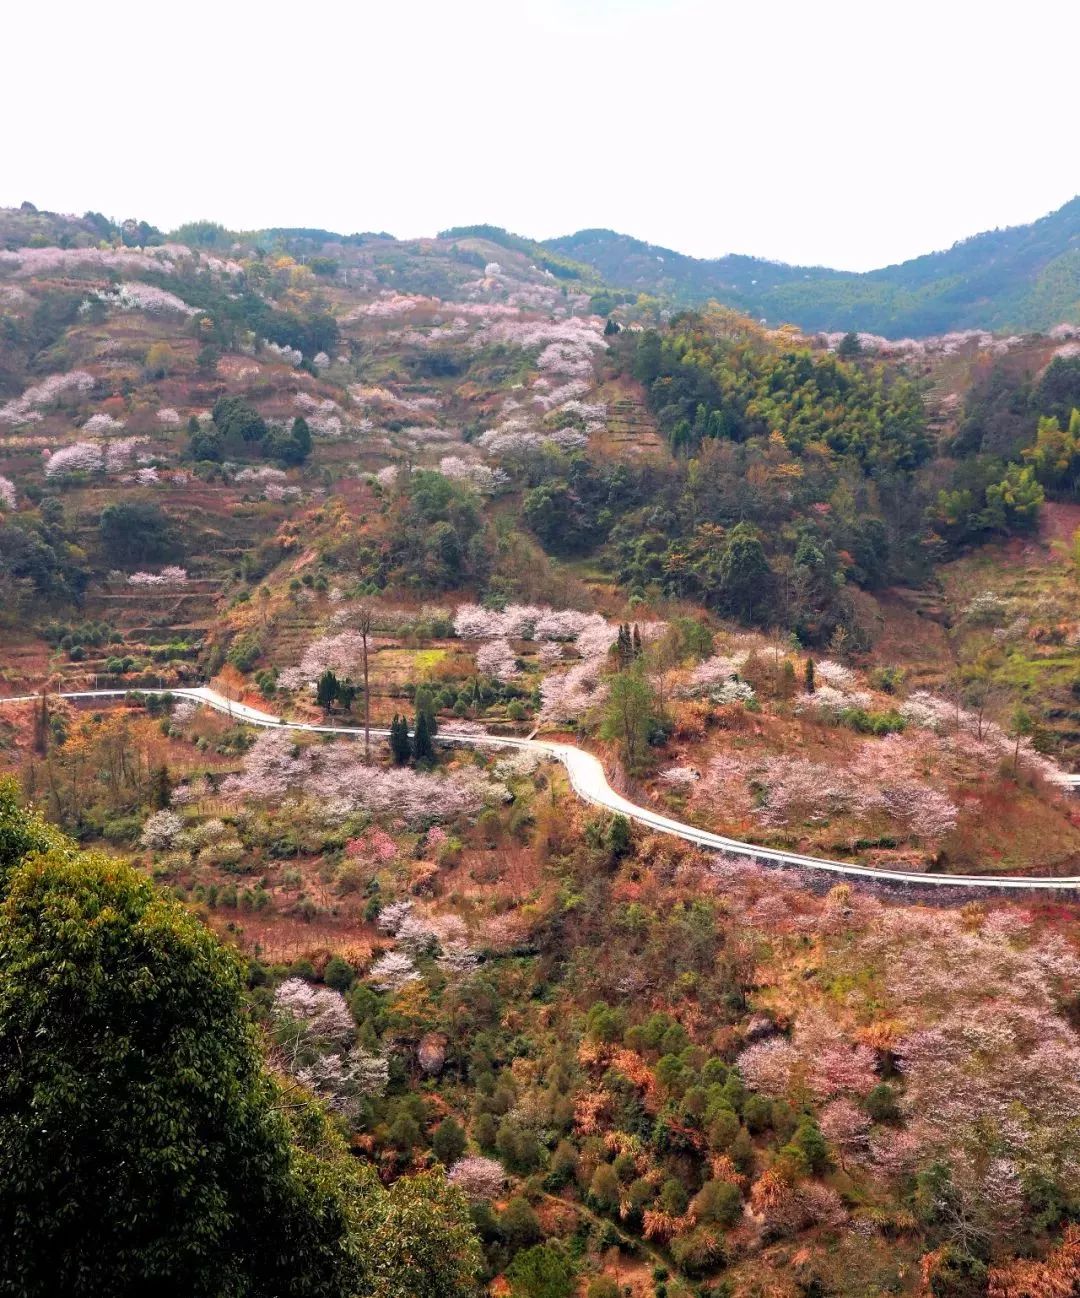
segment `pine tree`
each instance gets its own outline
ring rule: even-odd
[[[815,679],[815,667],[814,660],[808,656],[805,666],[805,692],[809,694],[813,694],[816,688]]]
[[[168,766],[163,762],[154,769],[151,779],[150,800],[153,807],[158,810],[163,810],[168,808],[171,799],[172,783]]]
[[[424,685],[417,688],[414,699],[414,703],[417,713],[423,712],[426,718],[429,735],[434,736],[438,730],[436,703],[432,691],[429,686]]]
[[[407,764],[411,756],[411,745],[406,718],[395,713],[392,722],[390,730],[390,747],[394,762],[399,765]]]
[[[320,707],[328,711],[339,696],[340,690],[340,684],[334,672],[328,668],[319,679],[317,686],[316,699]]]
[[[633,658],[637,659],[641,658],[643,651],[642,640],[638,624],[635,623],[633,627],[632,644]]]
[[[297,416],[294,420],[291,431],[294,461],[301,464],[310,455],[312,448],[312,437],[308,423],[302,416]]]
[[[416,762],[429,762],[434,761],[435,755],[427,711],[417,711],[412,746],[413,757]]]
[[[628,625],[620,623],[616,645],[616,651],[619,669],[624,669],[630,662],[632,655],[632,647]]]

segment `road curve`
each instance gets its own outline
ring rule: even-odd
[[[772,849],[706,831],[637,805],[610,788],[602,763],[592,754],[571,744],[488,734],[456,734],[451,732],[437,735],[436,742],[529,750],[558,761],[565,767],[573,790],[585,801],[651,828],[703,847],[774,866],[809,870],[880,884],[923,887],[971,889],[1006,893],[1029,892],[1080,892],[1080,876],[1059,877],[971,875],[944,875],[874,868]],[[277,716],[230,699],[206,685],[171,689],[72,691],[57,696],[66,699],[120,698],[133,694],[169,694],[190,699],[252,726],[351,736],[364,736],[364,728],[287,722]],[[36,700],[40,694],[0,698],[0,704]],[[1080,788],[1080,777],[1064,777],[1063,783]],[[373,727],[370,734],[384,738],[390,731]]]

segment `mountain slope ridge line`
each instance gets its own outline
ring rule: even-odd
[[[1080,876],[1049,877],[1043,876],[941,875],[867,867],[763,847],[707,831],[639,806],[611,788],[600,759],[583,749],[566,743],[498,735],[445,733],[434,736],[437,743],[516,748],[540,753],[560,762],[566,768],[572,789],[584,801],[655,830],[709,849],[745,857],[759,864],[819,871],[872,882],[942,888],[955,887],[1006,892],[1080,890]],[[133,691],[117,689],[63,692],[53,696],[67,699],[122,698],[135,694],[185,697],[245,723],[263,728],[286,729],[302,732],[362,737],[365,728],[288,722],[275,715],[232,700],[208,686]],[[41,694],[0,698],[0,704],[35,701]],[[390,734],[387,728],[371,727],[370,734],[381,738]],[[1064,777],[1065,784],[1080,790],[1080,777]]]

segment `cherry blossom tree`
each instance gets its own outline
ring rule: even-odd
[[[46,479],[52,480],[76,473],[85,473],[90,474],[100,472],[104,467],[104,455],[101,447],[95,443],[85,442],[78,442],[54,451],[45,462],[44,473]]]
[[[305,1043],[321,1048],[349,1046],[355,1039],[356,1031],[355,1023],[342,994],[328,987],[315,985],[297,977],[292,977],[281,983],[274,993],[273,1010],[277,1022],[291,1026]]]
[[[867,1157],[869,1152],[870,1119],[863,1108],[849,1100],[841,1098],[833,1101],[822,1110],[819,1120],[821,1130],[827,1141],[836,1149],[842,1164]]]
[[[519,675],[520,671],[515,654],[509,642],[503,638],[486,642],[477,652],[476,663],[478,671],[499,681],[508,681]]]
[[[124,422],[107,413],[97,413],[90,417],[83,426],[83,431],[93,436],[110,435],[120,432],[125,426]]]
[[[449,1181],[460,1189],[474,1203],[498,1198],[502,1193],[506,1180],[506,1174],[501,1164],[494,1160],[479,1156],[469,1156],[458,1161],[451,1168],[448,1175]]]
[[[397,992],[410,982],[418,980],[420,975],[410,956],[403,952],[392,951],[383,955],[374,963],[368,973],[368,978],[374,988],[380,990]]]
[[[168,810],[160,810],[151,815],[145,823],[141,832],[140,841],[143,847],[157,851],[171,848],[185,825],[180,815]]]

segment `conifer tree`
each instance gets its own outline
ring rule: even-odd
[[[168,766],[163,762],[154,769],[151,780],[150,800],[153,807],[158,810],[163,810],[168,808],[171,799],[172,783]]]
[[[633,627],[632,643],[633,659],[638,659],[642,656],[643,650],[642,640],[638,624],[635,623]]]
[[[814,660],[808,656],[805,666],[805,692],[809,694],[813,694],[816,688],[815,679],[815,667]]]
[[[412,754],[411,745],[406,718],[395,713],[392,722],[390,730],[390,747],[394,762],[399,765],[407,764]]]
[[[621,670],[628,666],[632,656],[632,646],[628,624],[620,624],[616,644],[616,651],[619,670]]]
[[[316,692],[316,699],[319,706],[328,711],[340,694],[340,686],[337,678],[333,670],[327,669],[319,679]]]
[[[417,711],[412,746],[412,752],[415,761],[420,762],[434,761],[435,755],[427,711]]]
[[[438,729],[436,704],[430,687],[423,685],[417,688],[414,700],[415,707],[418,715],[423,712],[426,718],[429,736],[433,736],[437,733]]]

